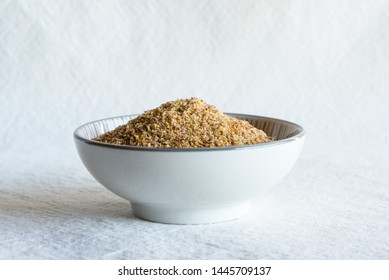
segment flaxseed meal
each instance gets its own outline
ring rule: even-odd
[[[123,125],[94,139],[94,140],[112,144],[136,146],[168,148],[188,148],[221,147],[249,145],[273,141],[273,137],[268,137],[265,132],[256,128],[245,121],[224,114],[213,105],[206,104],[203,100],[196,98],[180,99],[175,101],[164,103],[160,107],[147,111],[134,119]]]

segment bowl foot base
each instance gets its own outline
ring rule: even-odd
[[[249,201],[243,202],[225,206],[211,207],[192,207],[194,208],[171,206],[153,206],[136,203],[131,203],[134,214],[136,216],[143,219],[161,223],[178,224],[202,224],[222,222],[237,219],[244,215],[248,210],[250,203]]]

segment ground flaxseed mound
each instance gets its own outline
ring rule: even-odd
[[[203,100],[196,98],[180,99],[174,101],[165,103],[156,109],[150,110],[130,121],[126,124],[118,127],[114,130],[101,135],[93,140],[113,144],[136,146],[168,148],[192,148],[215,147],[237,146],[255,144],[272,141],[274,139],[269,137],[261,130],[254,127],[247,122],[224,114],[214,106],[206,104]]]

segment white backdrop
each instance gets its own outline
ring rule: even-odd
[[[0,117],[2,124],[0,139],[0,258],[271,258],[275,259],[300,258],[389,258],[389,177],[388,173],[389,139],[389,5],[388,1],[328,1],[246,0],[208,1],[204,0],[96,1],[2,1],[0,6]],[[258,198],[250,213],[241,220],[215,225],[193,226],[160,225],[135,219],[127,202],[111,194],[92,179],[79,160],[73,144],[72,133],[77,126],[96,119],[125,114],[140,113],[167,101],[192,96],[199,97],[227,112],[254,114],[286,119],[303,125],[307,130],[307,142],[300,160],[291,174],[264,198]]]

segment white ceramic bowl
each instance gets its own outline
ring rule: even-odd
[[[245,119],[258,128],[263,130],[270,136],[276,137],[276,141],[268,143],[236,147],[179,149],[175,148],[152,148],[115,145],[98,142],[91,139],[124,124],[138,115],[122,116],[100,120],[85,124],[75,130],[74,137],[77,149],[82,161],[91,174],[105,187],[122,198],[130,201],[135,215],[143,219],[165,223],[190,224],[221,222],[238,218],[246,213],[251,201],[255,196],[263,194],[287,175],[295,163],[301,151],[304,140],[304,131],[302,127],[296,124],[282,120],[249,115],[235,114],[228,114],[241,119]]]

